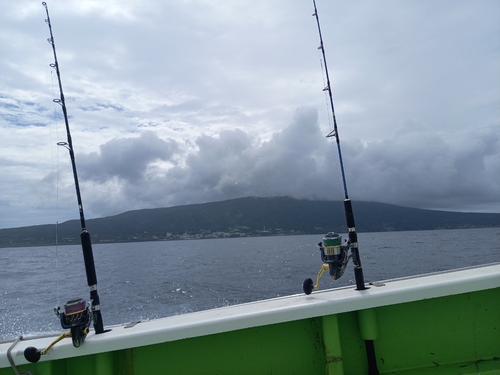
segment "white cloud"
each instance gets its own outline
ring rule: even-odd
[[[329,131],[319,59],[317,31],[310,2],[252,0],[236,2],[195,0],[172,2],[150,0],[137,3],[128,1],[90,2],[52,0],[49,4],[77,160],[85,190],[91,192],[86,205],[91,216],[135,208],[187,203],[244,195],[287,195],[332,198],[330,184],[338,185],[333,153],[323,137]],[[500,3],[483,0],[475,2],[441,0],[432,2],[384,0],[375,4],[368,1],[341,3],[318,1],[351,197],[423,207],[498,212],[498,155],[500,55],[498,44]],[[66,139],[59,107],[50,101],[58,96],[57,81],[48,64],[53,62],[43,6],[23,0],[4,4],[0,19],[0,114],[1,227],[46,222],[46,214],[53,206],[40,203],[37,181],[44,181],[45,195],[54,185],[47,177],[57,170],[55,143]],[[74,212],[71,179],[61,172],[61,212]],[[319,109],[319,126],[308,108],[300,111],[292,121],[294,110],[303,107]],[[67,156],[62,154],[59,162],[65,169]],[[148,143],[160,146],[149,153]],[[141,188],[131,181],[141,181]]]

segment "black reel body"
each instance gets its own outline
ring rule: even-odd
[[[86,301],[80,298],[69,300],[64,306],[64,312],[59,312],[60,308],[58,306],[56,313],[60,318],[62,328],[71,330],[71,334],[73,345],[78,348],[84,341],[89,331],[89,327],[92,320],[92,313]]]
[[[310,294],[314,288],[316,291],[319,287],[319,281],[324,271],[328,270],[333,280],[339,279],[343,274],[351,256],[348,254],[350,247],[350,242],[348,241],[344,244],[342,244],[342,237],[334,232],[328,232],[318,246],[320,249],[323,264],[317,276],[315,285],[312,279],[309,278],[304,281],[303,286],[303,290],[306,295]]]
[[[323,242],[319,244],[321,254],[321,258],[323,262],[329,265],[330,274],[333,280],[339,279],[343,274],[349,259],[348,252],[350,246],[348,242],[344,245],[342,245],[342,237],[336,233],[330,232],[323,238]]]

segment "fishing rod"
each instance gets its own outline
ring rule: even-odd
[[[321,257],[324,262],[317,276],[316,283],[314,285],[312,279],[306,279],[303,285],[304,293],[310,294],[313,288],[318,289],[319,280],[323,272],[329,269],[331,277],[335,280],[341,277],[350,258],[353,259],[355,277],[357,290],[366,290],[360,258],[353,211],[351,201],[348,194],[347,186],[337,125],[328,69],[318,13],[315,0],[313,0],[314,10],[313,15],[316,19],[320,42],[319,48],[321,51],[324,65],[327,85],[322,91],[328,91],[330,104],[333,120],[333,129],[326,137],[335,137],[336,141],[343,184],[344,190],[344,208],[349,240],[345,245],[342,245],[342,239],[338,234],[329,232],[318,245],[320,247]],[[377,328],[375,313],[374,309],[366,309],[358,312],[358,323],[360,327],[361,335],[365,343],[367,357],[368,371],[368,375],[379,375],[379,371],[377,365],[374,342],[377,337]],[[347,255],[349,247],[351,251],[351,255]]]
[[[74,347],[79,347],[84,341],[92,320],[95,332],[99,334],[104,332],[102,316],[100,309],[100,301],[97,289],[97,280],[90,236],[86,226],[73,147],[68,118],[57,55],[47,3],[42,1],[42,4],[45,8],[47,17],[45,21],[48,25],[51,37],[47,39],[52,47],[54,58],[54,63],[48,64],[55,69],[57,75],[60,95],[58,99],[52,101],[61,105],[64,117],[67,137],[67,142],[58,142],[57,145],[62,146],[68,149],[71,161],[73,173],[82,231],[80,236],[88,285],[90,290],[91,310],[89,310],[87,302],[79,298],[68,301],[64,307],[64,312],[60,312],[60,306],[55,309],[56,314],[60,317],[62,328],[71,330],[71,334],[64,334],[47,348],[41,351],[33,347],[27,348],[25,352],[25,358],[31,362],[37,362],[52,346],[56,342],[64,337],[71,336]]]
[[[54,63],[49,65],[55,69],[57,75],[60,94],[60,98],[52,101],[61,105],[64,117],[67,137],[67,142],[58,142],[58,145],[62,146],[68,149],[71,161],[79,212],[82,231],[80,235],[88,284],[90,291],[90,297],[92,301],[93,326],[97,334],[104,332],[102,318],[100,308],[100,302],[97,290],[97,280],[91,242],[89,233],[86,228],[84,213],[77,172],[74,152],[67,111],[58,61],[57,58],[56,49],[47,3],[42,1],[42,4],[45,8],[47,16],[46,22],[48,25],[50,33],[50,37],[48,40],[52,47],[54,58]]]
[[[331,277],[335,280],[342,276],[349,260],[352,258],[354,266],[354,271],[357,290],[366,290],[362,267],[360,258],[352,204],[348,194],[347,185],[343,162],[339,136],[331,87],[320,23],[315,0],[313,0],[314,10],[313,15],[316,19],[320,42],[318,49],[321,50],[326,77],[326,87],[322,90],[328,92],[331,111],[333,119],[333,130],[325,137],[329,138],[334,137],[336,141],[344,191],[344,208],[349,240],[344,246],[342,243],[342,238],[337,234],[332,232],[328,233],[318,245],[320,248],[323,265],[318,274],[314,284],[311,278],[304,281],[303,287],[305,294],[310,294],[313,289],[319,289],[319,280],[324,271],[329,270]],[[350,248],[351,254],[347,254]]]

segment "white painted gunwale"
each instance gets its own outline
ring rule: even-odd
[[[47,355],[42,356],[41,361],[47,361],[143,346],[254,327],[370,308],[483,290],[500,287],[500,263],[419,276],[383,281],[384,286],[372,286],[368,290],[358,291],[351,287],[346,287],[313,292],[310,296],[300,294],[213,309],[147,321],[142,321],[129,328],[125,328],[126,324],[108,327],[111,331],[98,335],[91,331],[80,348],[73,348],[71,340],[66,339],[55,345]],[[48,346],[55,337],[26,338],[18,342],[11,352],[15,365],[27,364],[23,354],[26,347],[31,346],[42,349]],[[2,342],[0,346],[0,368],[10,367],[7,356],[7,351],[13,342]]]

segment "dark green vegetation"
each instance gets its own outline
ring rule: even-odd
[[[298,200],[287,197],[265,198],[248,197],[225,201],[164,208],[130,211],[114,216],[87,220],[87,228],[91,234],[93,243],[140,241],[175,239],[294,234],[323,234],[329,231],[346,232],[343,202]],[[476,213],[463,213],[425,210],[371,202],[353,202],[357,232],[421,230],[490,227],[500,227],[500,214]],[[51,245],[55,243],[56,232],[55,225],[40,225],[20,228],[0,229],[0,247]],[[79,244],[80,220],[72,220],[58,225],[57,231],[59,244]]]

